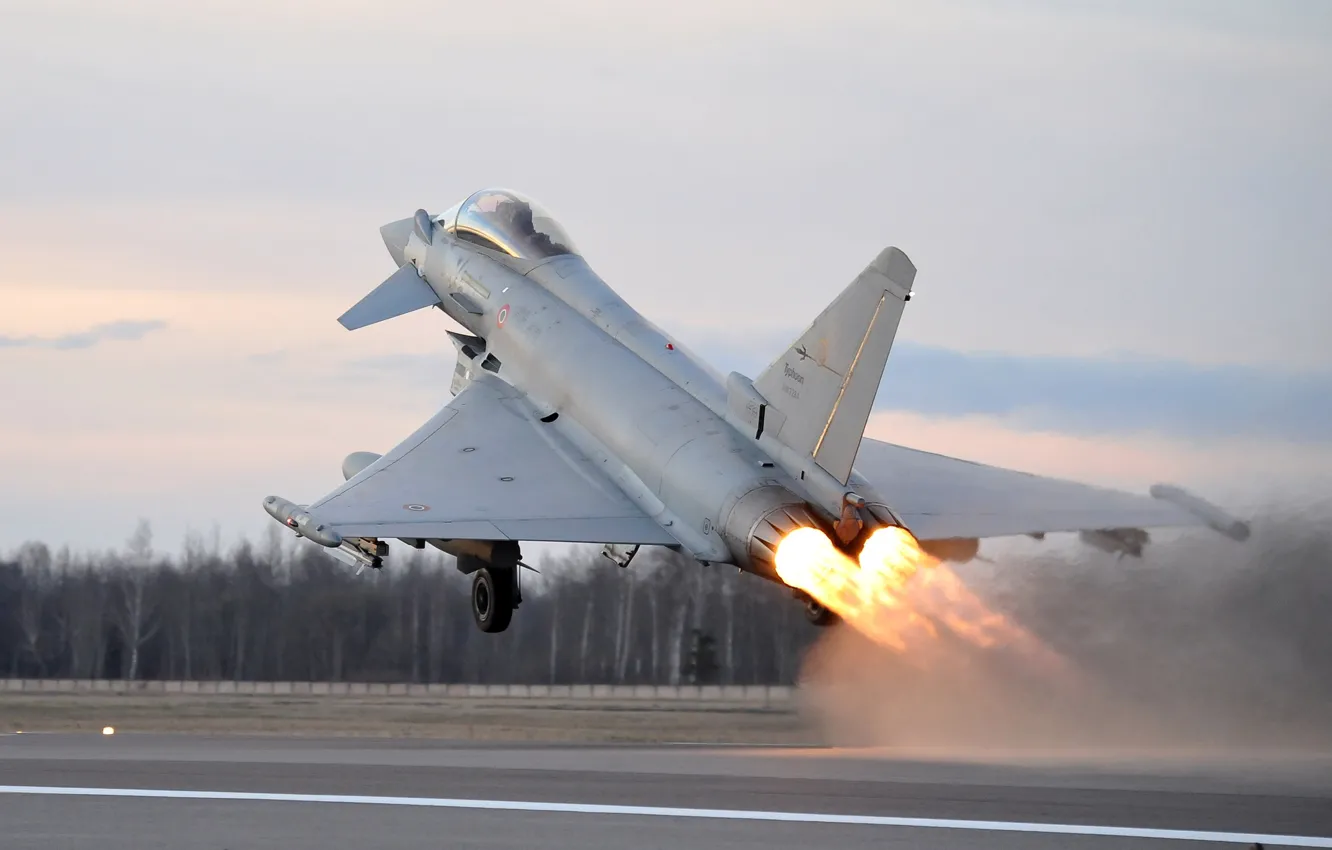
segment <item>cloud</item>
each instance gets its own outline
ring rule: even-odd
[[[57,350],[78,350],[90,348],[108,341],[139,341],[149,333],[166,328],[167,322],[160,320],[120,320],[92,326],[86,330],[55,336],[33,336],[17,337],[0,335],[0,348],[31,348]]]
[[[1248,437],[1179,439],[1157,434],[1079,435],[1017,426],[998,417],[979,415],[959,417],[937,416],[901,411],[879,411],[870,416],[865,435],[869,437],[940,454],[1016,470],[1142,493],[1153,483],[1174,483],[1194,489],[1230,509],[1253,505],[1253,499],[1270,495],[1293,499],[1327,492],[1332,479],[1332,442],[1315,445]]]
[[[905,343],[894,350],[881,387],[877,407],[948,416],[980,414],[1008,417],[1016,423],[1077,433],[1157,432],[1183,437],[1255,436],[1301,442],[1332,441],[1332,372],[1289,372],[1272,368],[1237,366],[1205,367],[1162,360],[1037,357],[962,352]]]
[[[1152,433],[1181,438],[1255,437],[1300,443],[1332,443],[1332,372],[1284,370],[1277,367],[1241,366],[1200,366],[1178,361],[1123,357],[1091,358],[967,352],[901,341],[894,345],[876,401],[875,410],[912,412],[939,417],[992,416],[1024,430],[1051,430],[1084,435]],[[767,366],[767,358],[753,352],[779,352],[796,336],[794,332],[740,348],[730,341],[711,344],[704,338],[696,348],[724,370],[736,369],[752,376]]]

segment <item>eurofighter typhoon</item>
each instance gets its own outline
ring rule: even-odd
[[[724,377],[628,305],[597,275],[559,224],[535,202],[512,191],[487,188],[435,217],[423,210],[380,229],[398,270],[338,319],[351,330],[433,306],[467,330],[447,332],[458,353],[450,403],[385,455],[359,451],[343,460],[344,485],[306,507],[272,495],[263,504],[271,516],[351,564],[379,568],[392,539],[449,552],[472,581],[472,614],[481,631],[502,632],[521,603],[522,541],[600,543],[611,562],[626,568],[641,546],[665,546],[705,564],[727,564],[779,583],[778,548],[795,531],[854,556],[875,531],[904,529],[924,553],[948,561],[974,558],[981,538],[1073,531],[1104,551],[1140,556],[1150,527],[1204,525],[1242,541],[1248,526],[1178,487],[1158,485],[1140,496],[990,467],[866,438],[863,434],[917,270],[905,253],[892,246],[882,251],[763,373],[753,380],[735,371]],[[837,619],[824,602],[795,587],[810,620],[824,625]]]

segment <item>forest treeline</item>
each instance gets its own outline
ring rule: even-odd
[[[803,651],[818,635],[787,590],[725,567],[707,567],[663,549],[645,549],[628,569],[620,569],[593,550],[581,549],[540,562],[541,575],[524,572],[524,599],[508,631],[497,635],[479,633],[469,609],[470,578],[457,573],[451,556],[396,547],[383,570],[357,574],[308,543],[275,534],[259,544],[243,542],[226,552],[193,537],[175,557],[153,552],[151,528],[144,522],[122,551],[80,555],[32,542],[0,560],[0,677],[502,683],[661,683],[782,684],[794,681]]]
[[[470,582],[445,554],[396,546],[384,569],[357,575],[316,546],[281,532],[227,549],[194,537],[174,556],[156,553],[146,523],[121,550],[89,555],[30,543],[0,558],[0,677],[500,683],[787,684],[808,679],[807,651],[820,635],[785,589],[727,567],[705,567],[661,548],[646,548],[628,569],[619,569],[588,546],[539,559],[540,576],[524,573],[525,598],[508,631],[494,636],[477,631],[469,609]],[[1332,502],[1258,512],[1252,538],[1242,545],[1206,531],[1158,535],[1143,559],[1119,559],[1094,550],[1042,545],[1012,558],[1000,547],[962,572],[989,601],[1102,686],[1146,706],[1184,705],[1193,719],[1219,709],[1327,729],[1332,695]],[[980,653],[957,657],[958,668],[1000,679],[1008,675],[1004,660]],[[875,657],[899,697],[908,678],[904,665]],[[857,688],[868,671],[852,664]],[[966,689],[956,700],[977,700],[977,692]]]

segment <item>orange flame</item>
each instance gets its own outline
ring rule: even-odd
[[[1041,655],[1048,654],[1030,634],[987,606],[951,569],[923,551],[909,532],[897,526],[877,529],[863,546],[858,563],[834,547],[827,535],[814,528],[801,528],[784,537],[776,553],[777,573],[788,585],[803,590],[874,641],[897,652],[914,656],[938,640],[940,625],[974,646],[986,649],[1007,646]]]

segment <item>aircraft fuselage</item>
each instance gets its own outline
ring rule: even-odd
[[[734,563],[771,578],[776,578],[759,538],[770,536],[773,548],[788,528],[811,520],[811,508],[829,522],[850,486],[837,481],[815,465],[767,451],[761,434],[750,433],[723,378],[624,302],[579,256],[561,256],[534,263],[498,255],[436,231],[430,245],[413,233],[402,253],[441,299],[441,309],[485,343],[484,353],[460,364],[465,380],[484,368],[525,392],[532,403],[531,416],[548,421],[544,426],[596,463],[642,510],[669,531],[691,555],[702,561]],[[777,525],[765,536],[761,525],[765,519]]]

